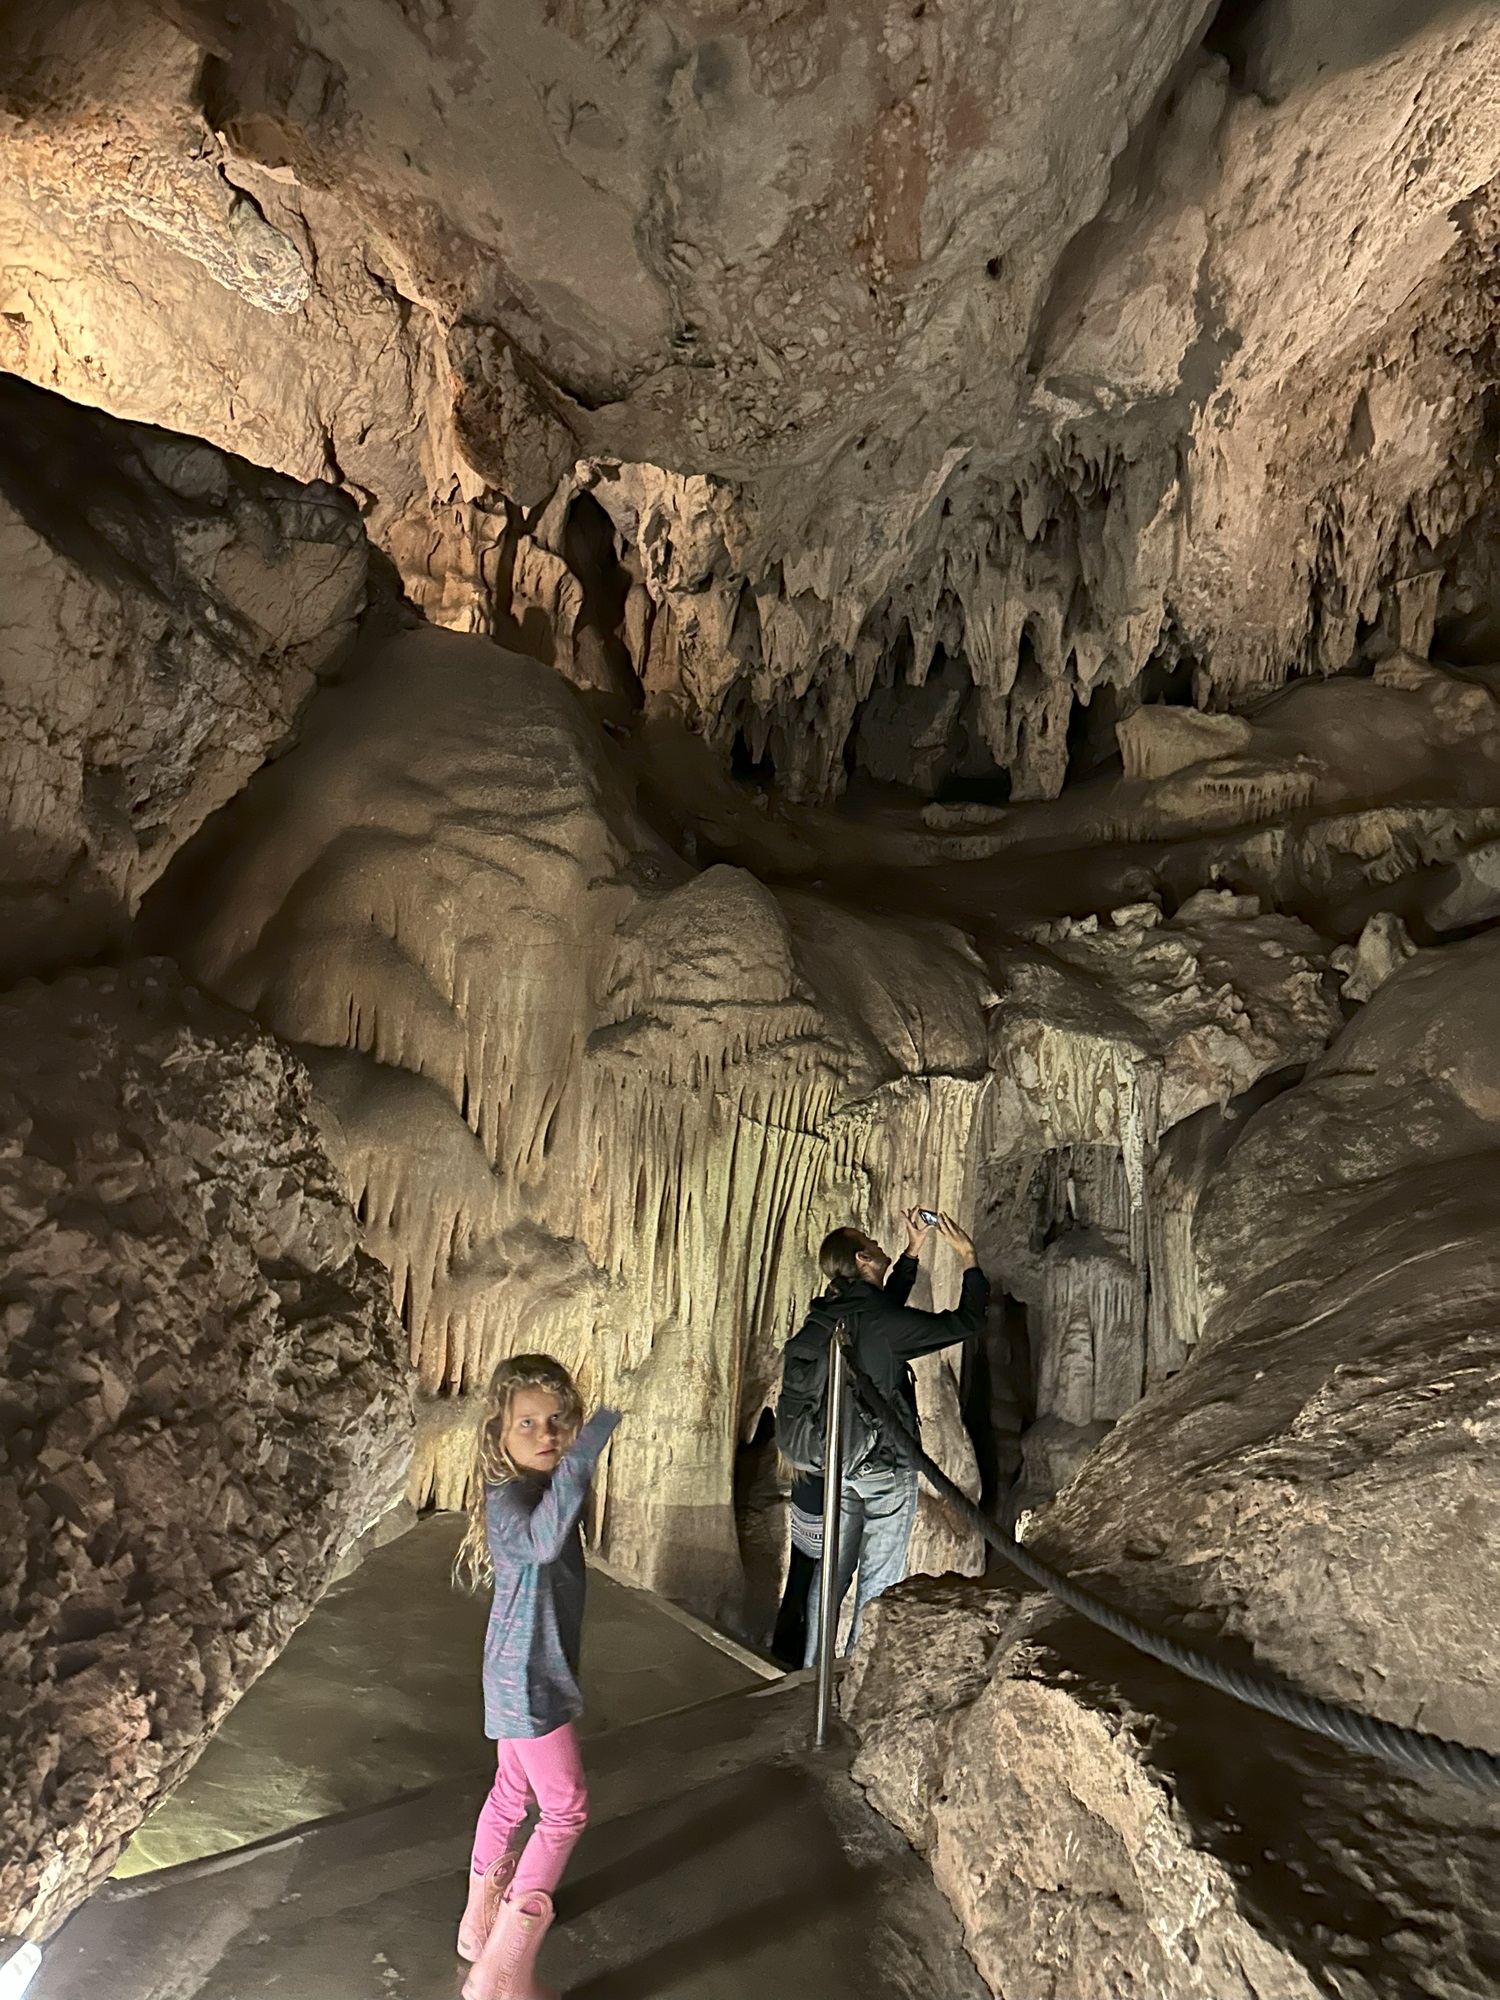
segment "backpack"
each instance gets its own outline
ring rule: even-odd
[[[852,1310],[814,1306],[804,1327],[784,1348],[782,1382],[775,1410],[775,1436],[779,1451],[797,1470],[821,1473],[824,1465],[829,1357],[833,1328],[840,1327],[848,1337],[856,1322]],[[843,1470],[846,1477],[869,1460],[879,1441],[879,1433],[851,1392],[846,1403]]]

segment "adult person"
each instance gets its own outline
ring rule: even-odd
[[[919,1427],[911,1360],[973,1338],[983,1331],[990,1289],[969,1236],[947,1214],[938,1217],[937,1232],[960,1256],[964,1265],[960,1303],[947,1312],[926,1312],[906,1304],[932,1227],[915,1208],[906,1217],[907,1247],[894,1264],[872,1237],[851,1226],[834,1229],[821,1244],[818,1263],[828,1285],[784,1350],[782,1391],[777,1410],[777,1439],[798,1470],[793,1496],[793,1529],[805,1555],[817,1558],[808,1593],[803,1662],[813,1664],[817,1651],[823,1564],[813,1508],[821,1503],[822,1441],[829,1343],[836,1326],[842,1326],[852,1362],[887,1400],[904,1404],[914,1433]],[[839,1606],[857,1577],[851,1648],[867,1603],[903,1577],[918,1500],[918,1477],[886,1425],[859,1414],[848,1426],[842,1484],[838,1564],[834,1587]],[[785,1640],[786,1625],[778,1620],[778,1637]]]

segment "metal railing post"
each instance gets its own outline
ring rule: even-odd
[[[844,1431],[844,1408],[847,1391],[846,1358],[841,1330],[835,1329],[830,1337],[824,1460],[824,1498],[815,1735],[814,1746],[821,1750],[826,1744],[832,1710],[832,1690],[840,1606],[837,1591],[839,1557]]]

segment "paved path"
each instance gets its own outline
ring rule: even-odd
[[[115,1871],[123,1877],[232,1849],[339,1811],[376,1804],[398,1793],[480,1769],[492,1754],[484,1736],[479,1666],[489,1602],[453,1589],[449,1574],[464,1522],[452,1514],[430,1517],[366,1558],[355,1572],[331,1588],[276,1661],[239,1702],[174,1795],[146,1820]],[[712,1645],[659,1599],[596,1571],[590,1577],[581,1677],[586,1705],[584,1735],[602,1733],[717,1695],[761,1685],[757,1673]]]
[[[841,1757],[806,1752],[812,1692],[799,1677],[610,1732],[587,1746],[595,1816],[559,1895],[559,1919],[541,1968],[573,2000],[955,2000],[983,2000],[984,1990],[959,1943],[956,1924],[923,1865],[846,1781]],[[465,1971],[453,1950],[473,1818],[487,1781],[479,1771],[231,1854],[107,1884],[52,1942],[32,1991],[35,2000],[430,2000],[455,2000]]]

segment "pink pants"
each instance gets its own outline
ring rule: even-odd
[[[570,1855],[587,1824],[588,1797],[575,1730],[570,1722],[542,1737],[498,1740],[496,1778],[478,1819],[471,1863],[474,1874],[483,1873],[507,1848],[526,1815],[531,1795],[535,1797],[541,1814],[518,1864],[511,1893],[517,1895],[539,1890],[551,1895],[559,1883]]]

